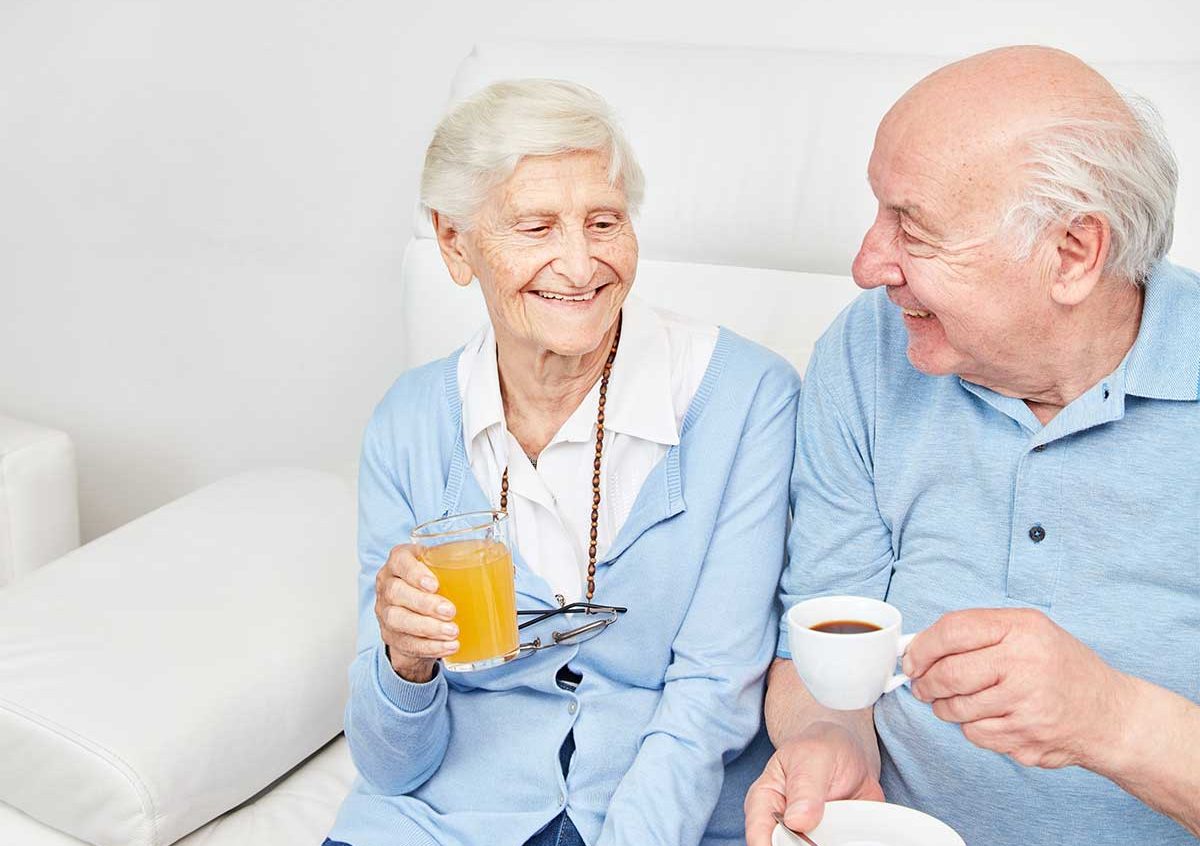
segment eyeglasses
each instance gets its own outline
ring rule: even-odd
[[[601,605],[585,602],[574,602],[561,607],[547,611],[535,610],[517,610],[518,617],[532,617],[518,625],[518,630],[523,630],[560,615],[573,615],[584,614],[595,618],[576,627],[565,631],[553,630],[549,635],[550,641],[543,643],[541,635],[531,641],[519,644],[520,655],[527,655],[543,649],[561,645],[577,645],[590,640],[616,621],[619,616],[627,611],[625,607]]]

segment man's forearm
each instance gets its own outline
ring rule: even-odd
[[[1200,838],[1200,706],[1166,689],[1137,678],[1126,676],[1125,695],[1120,697],[1121,721],[1118,741],[1097,752],[1096,760],[1083,763],[1086,767],[1108,778],[1149,806],[1174,819]]]
[[[768,733],[776,749],[816,722],[830,722],[842,725],[859,737],[873,774],[878,777],[880,770],[880,758],[873,718],[873,707],[854,711],[839,711],[826,708],[816,702],[796,672],[794,664],[790,660],[777,658],[769,669],[767,690],[764,711]]]

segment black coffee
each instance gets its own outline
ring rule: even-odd
[[[810,626],[811,630],[828,633],[843,634],[857,634],[881,630],[880,626],[865,621],[849,620],[833,620]]]

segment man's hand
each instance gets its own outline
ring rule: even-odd
[[[859,738],[844,726],[829,722],[814,722],[798,736],[779,747],[762,774],[750,788],[745,801],[746,826],[748,846],[770,846],[772,832],[776,824],[772,813],[783,813],[787,827],[797,831],[809,831],[820,823],[826,801],[848,799],[884,800],[883,792]]]
[[[436,659],[455,653],[459,649],[457,625],[452,622],[456,610],[450,602],[436,593],[438,584],[433,572],[415,556],[413,546],[405,544],[393,547],[387,561],[377,573],[375,611],[391,666],[399,676],[411,682],[423,683],[431,680]]]
[[[1114,741],[1129,714],[1126,702],[1132,695],[1132,680],[1106,664],[1091,650],[1039,611],[1026,609],[977,609],[948,613],[912,641],[902,665],[913,681],[912,692],[918,699],[930,703],[939,719],[962,724],[963,735],[975,745],[1007,755],[1023,765],[1050,768],[1078,765],[1095,770],[1096,756]]]

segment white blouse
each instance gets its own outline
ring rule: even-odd
[[[552,592],[567,602],[585,599],[599,380],[538,457],[536,469],[507,429],[500,392],[494,333],[489,323],[466,344],[457,368],[463,411],[463,433],[471,470],[483,490],[498,509],[503,470],[509,468],[508,501],[510,544],[519,550],[527,565],[548,583]],[[647,476],[678,440],[682,421],[706,371],[718,337],[718,327],[656,309],[630,296],[623,306],[622,338],[610,377],[605,418],[605,438],[602,458],[597,560],[601,560],[622,527]],[[595,601],[604,602],[603,584],[597,579]]]

